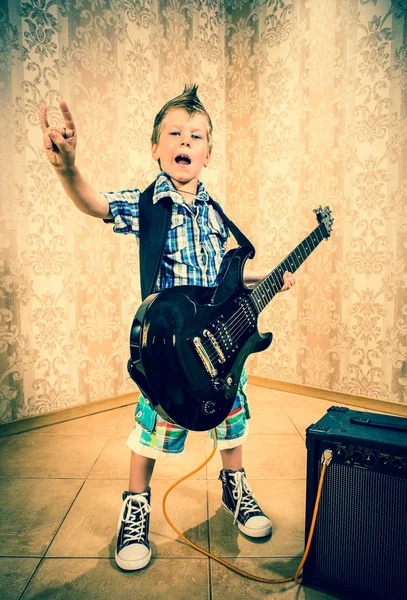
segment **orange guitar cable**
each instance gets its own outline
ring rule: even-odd
[[[304,553],[296,572],[293,577],[277,579],[268,579],[251,574],[236,567],[196,545],[185,537],[172,522],[169,517],[166,508],[166,499],[170,492],[183,481],[195,474],[205,466],[213,457],[216,451],[216,437],[215,439],[215,446],[210,455],[200,466],[171,485],[164,495],[162,503],[162,508],[164,516],[171,527],[186,543],[198,551],[228,568],[233,571],[245,577],[259,582],[272,584],[289,582],[293,581],[300,585],[302,581],[301,574],[303,567],[308,555],[315,527],[326,468],[330,464],[333,454],[331,450],[325,450],[321,459],[322,467],[317,493],[311,525]]]

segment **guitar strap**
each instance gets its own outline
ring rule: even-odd
[[[165,197],[153,205],[155,181],[140,194],[139,203],[139,248],[141,295],[143,300],[153,292],[158,275],[161,262],[163,256],[168,232],[171,223],[172,205],[171,199]],[[249,247],[254,257],[255,248],[248,239],[226,215],[218,203],[209,198],[209,202],[221,216],[226,226],[231,232],[239,245]]]
[[[152,293],[157,279],[162,258],[164,252],[167,233],[171,223],[172,203],[171,198],[164,198],[155,204],[153,204],[153,200],[155,181],[140,194],[139,203],[139,248],[140,272],[141,296],[143,300]]]

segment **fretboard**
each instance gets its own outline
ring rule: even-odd
[[[250,297],[258,311],[259,314],[277,293],[281,290],[284,281],[283,276],[286,271],[293,273],[296,271],[321,242],[327,236],[322,232],[327,231],[322,223],[307,236],[279,265],[264,279],[255,287]]]

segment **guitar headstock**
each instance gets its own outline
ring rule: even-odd
[[[316,215],[319,223],[324,225],[326,232],[325,237],[329,237],[331,232],[334,219],[331,215],[331,210],[327,205],[323,210],[321,205],[312,211],[317,214]]]

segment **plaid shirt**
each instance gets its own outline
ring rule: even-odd
[[[219,214],[208,202],[210,196],[200,181],[198,185],[197,196],[190,206],[175,188],[166,174],[162,172],[157,176],[153,198],[154,204],[164,197],[170,197],[172,201],[171,223],[167,238],[165,249],[156,284],[155,291],[179,285],[217,286],[217,276],[225,251],[228,232]],[[105,193],[114,219],[114,231],[118,233],[133,234],[139,238],[139,205],[140,189]]]

